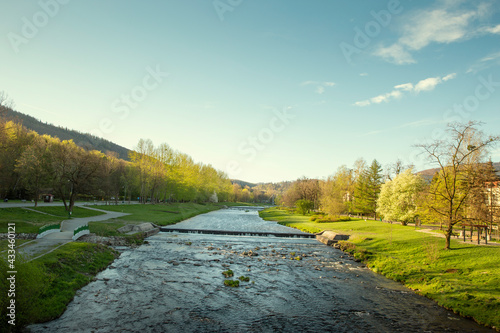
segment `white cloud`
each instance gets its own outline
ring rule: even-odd
[[[364,100],[366,101],[359,101],[354,103],[355,106],[361,106],[359,107],[367,106],[371,104],[369,100]]]
[[[453,73],[449,74],[443,77],[442,80],[443,81],[445,82],[449,80],[454,79],[456,77],[456,73]]]
[[[441,77],[435,77],[433,78],[429,78],[419,81],[415,86],[414,91],[416,92],[433,90],[441,81]]]
[[[468,28],[471,20],[478,15],[473,11],[463,13],[457,12],[450,12],[446,9],[437,9],[430,11],[423,11],[412,18],[403,28],[403,35],[399,40],[399,44],[404,46],[409,49],[414,50],[420,50],[433,42],[440,43],[451,43],[462,39],[468,35]]]
[[[333,82],[324,82],[324,85],[327,86],[331,87],[335,85],[335,83]]]
[[[374,54],[385,59],[386,60],[398,64],[408,64],[417,62],[412,58],[410,53],[404,49],[402,45],[396,44],[391,45],[393,46],[385,47],[380,47],[376,50]]]
[[[493,27],[488,27],[484,28],[484,31],[488,33],[495,34],[500,34],[500,24],[497,25]]]
[[[318,82],[316,81],[305,81],[301,83],[302,86],[307,85],[314,84],[318,84]]]
[[[316,93],[321,94],[323,94],[325,90],[326,89],[322,86],[318,86],[316,89]]]
[[[416,84],[408,83],[400,84],[393,87],[395,88],[391,92],[379,95],[366,100],[355,102],[354,105],[362,107],[367,106],[371,104],[379,104],[383,102],[388,102],[393,99],[400,98],[403,96],[403,92],[413,92],[418,93],[422,91],[428,91],[432,90],[439,84],[447,81],[452,79],[456,77],[456,73],[451,73],[443,77],[436,77],[428,78],[421,80]]]
[[[368,76],[368,73],[361,73],[358,75],[363,76]]]
[[[467,73],[476,73],[480,71],[495,65],[500,65],[500,52],[496,52],[488,55],[480,59],[469,68],[466,72]]]
[[[447,44],[481,36],[487,34],[500,34],[500,24],[495,26],[488,27],[480,26],[481,22],[491,11],[490,5],[483,3],[478,4],[475,8],[461,8],[461,2],[457,1],[440,1],[438,6],[430,9],[410,12],[404,19],[404,24],[399,30],[401,34],[398,40],[394,44],[387,46],[380,45],[373,54],[395,64],[409,64],[417,62],[413,58],[411,52],[420,50],[432,43],[443,44]]]
[[[407,83],[403,84],[397,85],[393,88],[398,89],[405,91],[409,91],[413,90],[414,87],[412,83]]]

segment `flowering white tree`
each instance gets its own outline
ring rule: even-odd
[[[425,185],[425,182],[421,176],[412,174],[412,169],[408,169],[394,178],[394,180],[388,180],[382,185],[380,194],[377,203],[377,212],[389,220],[401,221],[404,225],[413,220],[417,214],[417,210],[416,199],[418,194]]]

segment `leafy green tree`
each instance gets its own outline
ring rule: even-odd
[[[376,218],[376,210],[377,200],[379,195],[383,177],[381,165],[374,159],[371,165],[361,173],[357,181],[354,193],[354,207],[357,212],[365,214],[374,214]]]
[[[400,221],[404,225],[406,225],[413,220],[417,214],[417,197],[425,185],[425,182],[421,176],[413,174],[411,169],[409,169],[399,174],[392,180],[388,180],[382,185],[379,197],[377,203],[377,212],[389,220]]]
[[[16,161],[16,171],[20,176],[20,178],[25,188],[32,193],[36,208],[40,194],[41,189],[49,185],[51,176],[51,167],[49,157],[49,143],[51,139],[49,136],[40,136],[36,135],[31,143]]]
[[[314,209],[314,202],[313,202],[309,200],[301,199],[295,202],[295,204],[296,208],[298,213],[304,215],[308,214],[310,211]]]
[[[321,183],[321,190],[320,201],[322,210],[330,215],[337,215],[349,212],[351,208],[351,200],[353,193],[353,189],[354,179],[353,170],[349,169],[345,166],[341,166],[333,176],[331,176],[325,181]]]

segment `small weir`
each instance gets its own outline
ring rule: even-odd
[[[190,233],[207,234],[222,235],[245,236],[273,236],[277,237],[300,238],[313,238],[317,237],[314,234],[298,233],[267,232],[251,231],[218,230],[196,229],[175,228],[166,227],[161,227],[160,230],[162,232],[169,232]]]

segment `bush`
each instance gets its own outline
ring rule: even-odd
[[[308,214],[313,208],[314,210],[314,204],[312,201],[308,200],[301,199],[301,200],[296,201],[295,204],[297,211],[297,213],[304,215]]]
[[[350,221],[351,219],[351,218],[347,216],[343,216],[333,215],[335,216],[322,217],[316,220],[317,223],[338,222],[343,221]]]

